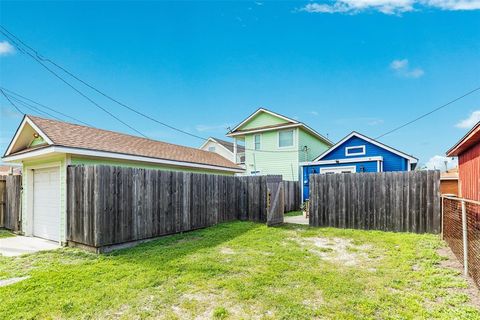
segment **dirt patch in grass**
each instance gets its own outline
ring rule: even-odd
[[[299,241],[302,245],[310,245],[309,251],[319,256],[323,259],[332,262],[351,267],[359,265],[361,262],[369,259],[367,252],[371,247],[366,245],[354,245],[351,239],[337,238],[328,238],[313,237],[309,238],[305,238]]]
[[[439,265],[442,267],[456,270],[466,280],[467,284],[467,288],[449,288],[449,290],[454,290],[457,292],[461,292],[467,295],[470,299],[470,303],[477,308],[480,309],[480,290],[476,286],[472,279],[463,275],[463,265],[462,265],[449,247],[442,247],[437,250],[437,253],[443,258]]]
[[[227,255],[231,255],[235,254],[235,251],[232,249],[228,247],[223,247],[220,249],[220,253]]]

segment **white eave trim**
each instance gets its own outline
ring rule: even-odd
[[[301,162],[300,165],[301,166],[319,165],[332,164],[350,163],[359,162],[380,161],[384,161],[382,156],[373,156],[375,157],[370,157],[352,158],[333,160],[314,161],[308,162]]]
[[[262,132],[272,131],[298,127],[303,129],[309,132],[318,138],[323,141],[328,145],[334,145],[331,141],[303,123],[297,123],[293,124],[287,124],[279,126],[267,128],[252,129],[247,131],[237,132],[228,133],[227,136],[232,137],[238,136],[242,136],[248,134]]]
[[[289,122],[297,123],[299,122],[295,120],[276,113],[269,110],[262,108],[260,108],[257,110],[239,124],[233,128],[230,132],[232,133],[240,127],[258,114],[258,113],[263,112],[267,113],[271,115],[282,119]]]
[[[39,128],[32,120],[27,117],[29,116],[25,116],[17,130],[5,153],[5,156],[8,156],[11,152],[12,149],[22,132],[24,128],[27,123],[46,141],[49,145],[52,145],[53,143],[49,137],[41,130]]]
[[[412,163],[417,163],[418,161],[419,160],[409,155],[394,149],[388,146],[377,141],[367,137],[357,132],[352,132],[340,141],[338,142],[325,152],[318,157],[313,160],[315,161],[319,161],[339,146],[349,139],[354,136],[358,137],[370,143],[389,151],[404,158],[408,160]]]
[[[293,124],[289,124],[281,125],[273,127],[265,128],[253,129],[245,131],[228,133],[227,136],[231,137],[240,136],[253,133],[270,131],[287,129],[288,128],[300,127],[303,124],[297,123]]]
[[[16,155],[3,157],[3,160],[7,162],[12,161],[16,161],[36,156],[46,155],[53,153],[63,153],[86,156],[92,156],[96,157],[117,159],[131,161],[135,161],[153,163],[162,164],[180,167],[199,168],[220,171],[241,173],[245,170],[212,165],[188,162],[163,159],[141,156],[130,155],[126,154],[92,150],[58,146],[50,146],[44,148]]]
[[[222,148],[227,152],[233,157],[234,155],[234,153],[227,148],[222,144],[213,138],[211,137],[207,139],[207,140],[199,149],[206,151],[209,151],[204,149],[203,149],[206,145],[209,142],[213,142],[217,145],[215,146],[220,146]],[[237,152],[238,154],[238,151]]]

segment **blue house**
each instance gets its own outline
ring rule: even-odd
[[[413,170],[416,166],[418,159],[356,132],[352,132],[318,157],[311,162],[306,162],[300,163],[302,173],[302,197],[304,201],[308,199],[309,187],[309,175],[317,173],[323,174],[346,173],[373,172],[402,171],[408,171]]]

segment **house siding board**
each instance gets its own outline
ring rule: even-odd
[[[191,168],[182,168],[178,167],[155,164],[150,164],[141,162],[117,160],[104,158],[94,158],[80,157],[72,155],[71,158],[71,165],[107,165],[125,167],[147,169],[154,169],[166,171],[177,171],[197,173],[205,173],[225,175],[234,175],[234,172],[220,172],[216,170],[197,169]]]
[[[229,160],[233,162],[235,162],[234,156],[233,153],[228,150],[226,150],[224,146],[223,146],[219,143],[213,141],[209,141],[203,146],[202,150],[209,151],[210,146],[211,147],[215,147],[215,151],[214,152]]]
[[[256,128],[268,126],[288,123],[289,122],[285,120],[265,112],[261,112],[240,127],[239,130],[255,129]]]
[[[299,134],[298,138],[299,142],[298,147],[299,145],[299,161],[302,162],[311,161],[315,159],[318,155],[326,151],[329,146],[325,143],[314,136],[310,133],[303,130],[304,129],[299,129]],[[307,146],[307,150],[304,152],[304,146]]]
[[[278,131],[269,131],[261,133],[261,150],[268,150],[269,152],[254,151],[254,134],[249,134],[245,136],[245,145],[246,149],[245,154],[246,175],[251,175],[254,170],[260,171],[260,175],[267,175],[269,174],[282,175],[283,179],[286,180],[298,181],[299,175],[298,166],[299,168],[298,143],[298,132],[295,132],[294,141],[294,147],[278,149]]]
[[[477,144],[458,155],[459,167],[459,178],[460,184],[459,186],[460,190],[459,191],[462,197],[467,198],[473,200],[480,201],[480,144]]]
[[[364,157],[383,156],[383,171],[405,171],[408,169],[407,166],[408,160],[400,156],[380,147],[370,143],[358,137],[352,137],[346,141],[320,160],[333,160],[353,158],[360,157]],[[345,151],[346,147],[359,146],[364,144],[366,148],[366,154],[357,156],[345,156]]]

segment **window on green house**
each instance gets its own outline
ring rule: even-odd
[[[254,149],[256,150],[260,150],[261,146],[261,136],[260,134],[256,134],[255,136],[254,134]]]
[[[286,130],[282,131],[279,131],[279,144],[278,144],[280,148],[285,147],[292,147],[294,144],[294,137],[293,139],[294,134],[294,130]]]

